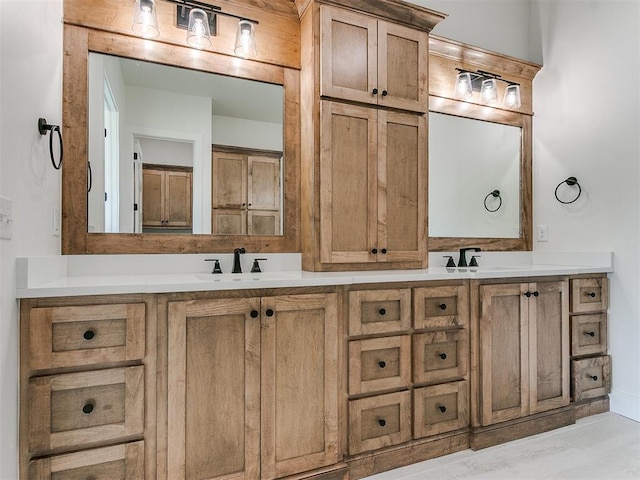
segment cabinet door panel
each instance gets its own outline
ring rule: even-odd
[[[181,228],[190,228],[192,223],[192,172],[166,171],[166,193],[165,198],[166,226]]]
[[[260,330],[259,319],[252,317],[251,311],[260,312],[260,300],[256,298],[245,299],[175,302],[169,303],[168,398],[168,477],[172,479],[215,479],[220,478],[259,479],[260,379]]]
[[[163,226],[163,215],[164,211],[163,198],[163,172],[159,170],[147,169],[143,169],[143,199],[142,203],[143,221],[143,226],[154,227],[159,227]]]
[[[330,263],[368,262],[376,260],[370,250],[375,246],[377,209],[376,196],[377,175],[376,142],[376,128],[377,112],[372,109],[323,101],[321,105],[321,121],[324,134],[321,139],[320,180],[321,188],[320,197],[321,209],[320,228],[321,262]]]
[[[534,293],[529,302],[529,332],[530,404],[530,413],[536,413],[568,405],[570,400],[569,343],[568,294],[568,282],[541,282],[534,284],[530,284],[528,290]]]
[[[250,235],[278,235],[280,232],[280,221],[279,212],[275,211],[257,211],[251,210],[247,212],[247,221],[248,227],[246,232]]]
[[[212,196],[214,208],[241,208],[246,207],[247,197],[247,187],[246,183],[247,173],[247,167],[246,156],[238,154],[222,152],[214,152],[212,166]]]
[[[337,299],[335,294],[304,295],[262,298],[263,321],[262,330],[262,478],[277,478],[333,464],[338,460],[338,423],[337,321]]]
[[[276,158],[253,156],[249,156],[248,161],[249,179],[247,195],[248,208],[256,210],[279,210],[280,202],[280,159]]]
[[[247,233],[246,226],[247,228],[247,211],[240,209],[214,209],[212,212],[212,233],[219,235],[243,235]]]
[[[427,198],[425,185],[426,171],[426,116],[401,114],[379,111],[378,153],[378,246],[381,251],[378,255],[378,261],[420,261],[426,258],[426,239]]]

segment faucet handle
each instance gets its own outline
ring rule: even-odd
[[[479,266],[477,261],[476,259],[481,257],[478,255],[473,255],[469,263],[469,267],[477,267]]]
[[[259,261],[266,261],[269,259],[263,258],[255,258],[253,261],[252,267],[250,271],[252,273],[260,273],[261,271],[259,263]]]
[[[212,272],[212,274],[219,274],[223,273],[221,268],[220,266],[219,259],[205,259],[205,261],[213,261],[215,262],[214,265]]]
[[[455,262],[453,259],[453,256],[447,255],[442,257],[444,258],[448,258],[446,265],[447,268],[456,267]]]

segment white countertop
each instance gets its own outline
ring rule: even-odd
[[[341,272],[308,272],[300,270],[300,258],[298,254],[247,255],[243,260],[243,271],[249,271],[253,257],[268,258],[268,262],[262,262],[263,273],[223,274],[209,274],[211,264],[203,261],[210,255],[116,255],[35,257],[17,258],[17,298],[24,298],[141,293],[157,293],[320,286],[374,283],[467,279],[505,278],[584,274],[613,272],[613,252],[548,253],[526,252],[482,252],[482,267],[444,268],[443,253],[430,253],[430,264],[435,266],[419,270],[359,271]],[[229,255],[214,255],[220,258],[224,271],[229,272],[230,260]]]

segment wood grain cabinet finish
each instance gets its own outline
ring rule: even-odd
[[[143,186],[142,219],[143,227],[156,228],[192,229],[192,172],[190,168],[184,167],[145,166],[143,170]]]
[[[441,383],[464,378],[468,370],[469,345],[467,328],[458,330],[428,332],[413,335],[413,381],[417,384],[428,384]]]
[[[95,365],[103,363],[143,359],[145,352],[145,304],[141,303],[126,304],[71,306],[32,308],[29,315],[29,349],[30,367],[34,370],[38,370]]]
[[[459,381],[418,388],[413,391],[413,403],[414,413],[413,417],[414,431],[414,438],[421,438],[469,427],[469,390],[467,381]]]
[[[361,14],[323,5],[320,10],[321,14],[320,34],[322,39],[321,44],[321,95],[346,100],[426,113],[428,106],[428,33],[402,26]]]
[[[353,455],[360,453],[406,442],[411,439],[411,396],[410,391],[393,393],[354,400],[349,401],[349,453]]]
[[[571,365],[571,374],[572,400],[577,401],[599,397],[606,395],[610,392],[611,382],[611,364],[609,355],[595,357],[576,360],[572,360]]]
[[[407,335],[399,336],[378,338],[363,340],[356,340],[349,342],[349,394],[353,395],[357,394],[396,389],[408,388],[411,384],[411,337]]]
[[[28,479],[33,480],[138,480],[144,480],[144,442],[140,441],[91,450],[43,458],[30,462]]]
[[[413,325],[416,330],[429,329],[446,329],[467,328],[469,319],[469,307],[468,286],[420,287],[414,289],[414,316]]]
[[[582,356],[602,354],[606,353],[607,349],[607,313],[596,314],[574,315],[571,318],[571,355],[577,357]]]
[[[337,463],[338,457],[337,438],[338,385],[337,368],[337,302],[335,294],[306,294],[306,295],[170,302],[168,308],[168,479],[244,479],[277,478]]]
[[[29,449],[31,453],[45,453],[52,450],[82,447],[100,442],[119,440],[142,435],[144,430],[144,366],[129,367],[31,378],[29,382],[29,410],[30,418]]]
[[[411,288],[398,289],[364,290],[349,292],[348,297],[349,334],[352,336],[401,332],[409,330],[411,325]]]
[[[606,311],[608,307],[608,279],[605,277],[597,278],[579,278],[571,280],[571,313],[580,313]]]
[[[480,286],[481,309],[479,330],[481,383],[479,395],[481,424],[488,425],[560,407],[569,404],[569,332],[568,281],[484,285]]]

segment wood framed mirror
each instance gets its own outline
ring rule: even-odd
[[[62,254],[216,253],[228,253],[240,245],[253,252],[294,252],[300,250],[299,224],[299,178],[300,174],[299,131],[300,112],[299,103],[299,70],[271,64],[248,61],[208,51],[200,51],[185,47],[74,25],[64,24],[63,104],[63,124],[65,139],[65,159],[62,178]],[[260,82],[282,86],[282,110],[283,122],[281,188],[280,235],[226,235],[179,233],[110,233],[89,231],[89,205],[87,191],[90,179],[89,156],[89,57],[92,52],[113,56]],[[212,213],[206,210],[201,216],[211,218]],[[205,149],[211,154],[211,145]]]

